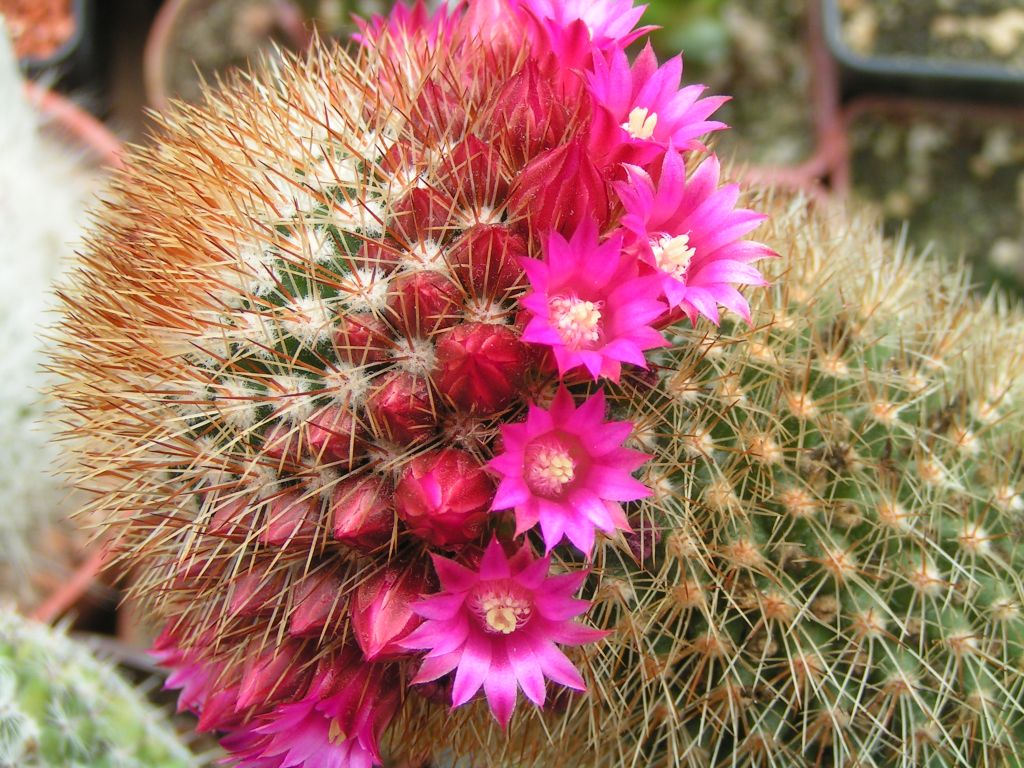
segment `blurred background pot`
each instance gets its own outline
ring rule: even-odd
[[[200,98],[202,81],[215,83],[217,75],[246,64],[261,55],[274,55],[278,47],[300,50],[311,40],[304,15],[298,6],[288,0],[165,0],[150,30],[143,61],[147,97],[151,106],[163,111],[172,97],[194,102]]]
[[[1024,9],[1019,0],[974,0],[955,4],[942,0],[822,0],[825,37],[842,70],[844,90],[849,95],[868,93],[902,93],[944,98],[949,97],[1024,103]]]
[[[93,0],[0,0],[0,16],[4,16],[21,70],[31,79],[39,81],[47,87],[67,92],[73,91],[76,100],[95,113],[101,111],[104,106],[102,99],[105,69],[97,36],[97,3]]]

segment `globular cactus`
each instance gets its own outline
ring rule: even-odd
[[[155,650],[188,708],[244,767],[359,766],[417,758],[500,766],[550,766],[573,754],[585,765],[1001,765],[1018,761],[1021,593],[1015,554],[1020,514],[1019,368],[1024,320],[996,299],[972,298],[962,271],[947,275],[880,239],[873,224],[762,194],[744,209],[700,138],[724,126],[709,118],[722,101],[679,86],[680,60],[659,65],[647,49],[631,65],[622,49],[643,33],[628,1],[482,0],[432,15],[419,6],[364,24],[356,54],[324,49],[233,83],[201,107],[180,107],[167,116],[155,146],[136,152],[66,294],[63,350],[57,360],[73,457],[125,556],[139,566],[136,590],[166,626]],[[770,288],[753,264],[774,254]]]
[[[29,621],[6,609],[0,609],[0,767],[23,768],[62,766],[86,768],[184,768],[195,764],[195,758],[164,721],[164,716],[123,679],[110,665],[100,661],[85,647],[65,636],[61,631]]]

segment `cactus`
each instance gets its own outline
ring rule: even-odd
[[[51,472],[60,453],[52,443],[53,430],[42,423],[45,412],[39,393],[49,382],[41,372],[45,357],[40,334],[54,303],[51,284],[66,264],[81,233],[88,194],[75,158],[57,145],[45,144],[39,130],[39,119],[22,94],[23,83],[5,25],[0,18],[0,97],[8,107],[0,128],[0,227],[6,234],[0,241],[0,345],[5,350],[4,389],[0,402],[0,431],[4,436],[0,452],[0,592],[26,603],[36,597],[35,584],[26,575],[53,568],[42,553],[46,545],[44,536],[69,510],[67,486]]]
[[[643,33],[628,1],[483,0],[430,16],[420,5],[362,25],[361,48],[351,54],[318,46],[303,58],[237,78],[202,107],[178,106],[164,121],[153,148],[137,149],[66,293],[63,348],[55,361],[74,460],[117,546],[139,567],[135,591],[166,625],[155,650],[200,728],[224,733],[222,744],[243,767],[363,766],[387,759],[464,761],[475,766],[554,766],[566,753],[589,765],[969,765],[1019,762],[1021,708],[1019,563],[1014,559],[1021,503],[1020,379],[1024,319],[997,297],[973,298],[962,270],[949,274],[885,242],[872,222],[758,193],[746,202],[771,218],[736,206],[736,185],[720,185],[720,167],[701,137],[724,126],[708,118],[723,101],[677,85],[678,61],[658,65],[648,49],[631,65],[622,49]],[[767,284],[753,262],[780,253]]]
[[[194,757],[163,721],[163,716],[139,695],[111,666],[96,659],[88,649],[65,636],[62,632],[24,619],[7,609],[0,609],[0,766],[77,766],[93,768],[168,768],[194,765]]]

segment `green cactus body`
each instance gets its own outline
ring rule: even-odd
[[[799,202],[777,205],[768,242],[785,256],[774,288],[759,298],[753,325],[683,331],[664,355],[656,385],[626,387],[620,410],[638,423],[642,446],[654,454],[647,483],[661,492],[644,505],[644,516],[664,537],[644,569],[618,559],[604,565],[627,585],[628,599],[611,596],[598,625],[618,626],[624,638],[594,660],[598,679],[614,679],[623,701],[645,701],[621,749],[641,751],[674,765],[1020,765],[1022,631],[1020,573],[1022,380],[1024,321],[992,298],[981,302],[969,294],[963,272],[948,274],[874,235],[872,221],[807,215]]]
[[[105,768],[174,768],[194,765],[195,760],[164,722],[164,716],[148,703],[109,666],[95,659],[89,651],[57,631],[28,621],[4,609],[0,613],[0,766],[7,768],[58,767]]]

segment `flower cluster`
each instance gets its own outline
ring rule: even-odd
[[[685,318],[719,321],[719,306],[748,318],[747,302],[735,286],[764,284],[753,263],[771,252],[744,238],[762,218],[736,206],[738,188],[720,184],[719,164],[702,140],[725,125],[711,118],[725,99],[703,96],[703,86],[681,87],[681,57],[660,65],[649,45],[631,62],[624,49],[647,32],[630,0],[471,0],[451,10],[400,7],[360,25],[361,58],[346,75],[325,67],[328,85],[311,87],[290,115],[288,161],[260,161],[262,204],[240,195],[223,209],[245,211],[247,227],[276,234],[216,273],[217,329],[189,350],[206,379],[199,395],[174,393],[179,422],[196,441],[217,442],[220,475],[200,460],[177,467],[173,480],[199,507],[175,560],[172,588],[186,581],[208,608],[172,625],[157,647],[186,708],[200,714],[200,727],[228,733],[222,743],[245,767],[368,766],[381,763],[381,736],[405,700],[432,686],[461,708],[481,692],[502,729],[509,726],[520,690],[538,708],[547,701],[546,680],[582,692],[586,682],[562,648],[600,641],[605,633],[582,623],[591,603],[573,595],[601,579],[586,566],[605,545],[628,548],[628,507],[652,492],[633,475],[649,457],[627,446],[635,426],[611,413],[604,392],[648,368],[650,353],[668,344],[662,331]],[[207,236],[222,251],[240,250],[216,231]],[[359,95],[331,93],[358,79]],[[208,619],[220,611],[236,631]],[[279,127],[229,133],[260,136]]]

